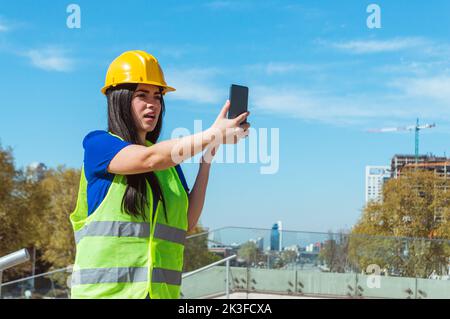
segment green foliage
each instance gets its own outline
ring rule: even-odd
[[[257,262],[258,260],[259,255],[259,251],[257,245],[253,242],[247,242],[243,244],[242,244],[237,253],[239,259],[243,260],[248,264],[253,264]]]
[[[11,149],[6,150],[0,149],[0,226],[0,256],[2,256],[13,252],[24,247],[21,247],[23,239],[16,236],[12,236],[20,226],[20,221],[12,216],[11,212],[14,208],[14,204],[18,202],[13,195],[13,194],[17,188],[16,180],[18,173],[15,171]],[[11,275],[11,271],[5,271],[3,275],[4,277],[4,282]]]
[[[15,170],[12,153],[11,149],[4,149],[0,147],[0,226],[0,255],[4,255],[14,251],[16,249],[22,248],[21,245],[21,239],[16,236],[10,236],[15,233],[20,224],[13,212],[15,208],[15,205],[18,201],[17,196],[12,195],[17,191],[17,182],[18,172]]]
[[[0,147],[0,247],[0,256],[6,255],[20,249],[32,247],[36,236],[35,225],[41,210],[35,208],[36,204],[43,199],[43,195],[37,188],[35,183],[27,180],[23,171],[15,169],[13,155],[11,149],[4,149]],[[16,278],[25,272],[31,270],[31,263],[26,263],[4,272],[4,281],[14,278]]]
[[[52,265],[52,268],[62,268],[74,263],[75,253],[75,246],[73,230],[69,218],[70,214],[76,206],[76,202],[79,184],[80,174],[80,170],[70,169],[61,166],[54,170],[49,170],[44,178],[39,185],[42,193],[48,194],[49,197],[44,208],[41,201],[41,217],[44,222],[36,224],[39,236],[36,236],[36,246],[42,253],[42,260]]]
[[[201,225],[197,225],[187,236],[198,235],[187,239],[185,243],[184,260],[183,272],[189,272],[207,265],[212,263],[221,259],[219,256],[213,253],[208,250],[208,233],[201,234],[205,232]]]
[[[283,250],[280,255],[280,258],[284,266],[290,263],[295,263],[297,258],[297,254],[295,251],[291,250]]]
[[[48,170],[42,180],[38,181],[27,178],[27,172],[15,169],[11,149],[0,149],[0,257],[23,248],[28,248],[31,253],[36,248],[36,273],[43,272],[53,268],[61,268],[73,263],[75,248],[72,229],[69,220],[69,215],[75,206],[80,172],[77,170],[60,167],[55,170]],[[31,261],[5,271],[3,280],[6,281],[25,276],[30,275],[32,267]]]
[[[383,202],[370,203],[366,206],[360,219],[353,229],[349,247],[349,256],[351,260],[359,269],[364,270],[372,263],[387,269],[393,274],[416,277],[427,277],[434,269],[439,273],[444,273],[450,254],[450,197],[450,180],[437,176],[431,171],[407,171],[401,178],[389,180],[383,188]],[[370,237],[364,235],[372,235],[380,237]]]
[[[329,235],[329,239],[325,241],[323,246],[319,253],[319,260],[325,263],[331,272],[344,272],[348,269],[349,265],[348,261],[349,239],[348,235],[342,232],[337,235],[337,239],[330,231]]]

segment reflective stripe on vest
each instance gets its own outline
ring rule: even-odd
[[[171,270],[159,268],[154,268],[152,272],[152,283],[165,283],[173,285],[181,285],[182,279],[182,272]]]
[[[75,240],[77,245],[81,239],[86,236],[104,236],[127,237],[133,237],[148,238],[150,235],[150,227],[149,223],[143,222],[134,222],[112,221],[93,221],[87,225],[79,231],[75,232]]]
[[[183,245],[184,245],[187,232],[181,229],[176,228],[166,225],[158,223],[157,223],[155,227],[154,236],[156,238],[173,242]]]
[[[143,222],[132,222],[110,221],[94,221],[89,224],[79,231],[75,232],[75,242],[78,244],[84,236],[104,236],[127,237],[133,237],[148,238],[150,235],[150,227],[149,223]],[[155,227],[155,232],[154,237],[184,245],[186,235],[186,231],[159,223],[157,223]]]
[[[82,269],[73,272],[72,277],[72,285],[94,284],[103,283],[128,282],[144,282],[148,280],[147,276],[148,272],[147,267],[123,267],[121,268],[104,268],[86,269]]]
[[[125,282],[143,282],[147,281],[148,267],[124,267],[120,268],[106,268],[84,269],[72,272],[72,286],[90,284]],[[152,283],[164,283],[174,285],[180,285],[182,278],[182,272],[159,268],[154,268],[152,272]]]

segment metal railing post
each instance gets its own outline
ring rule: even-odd
[[[229,258],[226,262],[226,299],[229,299],[229,275],[230,265],[230,261]]]
[[[237,255],[233,255],[228,257],[198,269],[190,272],[182,274],[182,278],[184,281],[184,279],[193,275],[211,268],[217,265],[223,264],[225,261],[226,265],[226,288],[225,292],[226,294],[226,298],[229,299],[230,287],[229,273],[230,269],[230,260],[233,259],[237,258]]]

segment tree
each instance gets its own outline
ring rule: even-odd
[[[292,263],[296,263],[297,255],[296,251],[292,250],[283,250],[281,253],[280,258],[284,266],[285,265],[292,264]]]
[[[383,187],[383,202],[371,202],[364,208],[362,216],[353,229],[350,244],[351,259],[362,270],[366,269],[369,264],[375,264],[383,268],[389,269],[392,273],[405,276],[427,277],[434,270],[443,272],[447,265],[450,252],[450,191],[450,181],[429,171],[415,170],[409,170],[396,179],[391,179]],[[366,236],[373,235],[378,237]]]
[[[23,204],[18,200],[17,184],[20,173],[15,168],[14,163],[14,159],[11,148],[3,149],[0,145],[0,257],[16,251],[22,248],[26,247],[25,240],[26,240],[20,231],[21,223],[26,220],[23,215],[16,214],[16,209],[18,204]],[[3,272],[3,281],[7,281],[12,278],[14,278],[17,273],[17,267]],[[25,265],[21,265],[22,269]]]
[[[341,273],[346,271],[349,265],[348,260],[349,240],[349,236],[342,231],[335,236],[329,231],[329,238],[325,241],[323,246],[319,253],[319,260],[323,261],[327,266],[330,270],[330,272],[337,272]]]
[[[44,179],[40,180],[29,179],[25,170],[17,170],[14,165],[14,159],[11,148],[4,150],[0,146],[0,257],[23,248],[28,248],[30,254],[36,248],[36,273],[47,271],[52,268],[64,267],[73,263],[75,248],[72,230],[68,216],[75,206],[79,180],[79,171],[62,167],[46,172]],[[28,262],[5,271],[3,281],[7,281],[26,276],[31,274],[32,263]]]
[[[199,223],[192,231],[187,234],[187,238],[185,244],[184,257],[184,261],[183,272],[189,272],[207,265],[212,263],[221,259],[219,256],[213,253],[208,250],[208,234]]]
[[[238,258],[245,261],[248,264],[256,264],[259,260],[260,255],[258,247],[254,242],[249,241],[241,245],[237,253]]]
[[[16,181],[18,174],[14,166],[14,160],[11,149],[3,149],[0,145],[0,226],[0,257],[21,248],[21,239],[16,236],[10,236],[17,232],[17,228],[19,224],[13,213],[15,204],[16,202],[13,195],[17,188]]]
[[[53,268],[62,268],[74,263],[75,255],[75,244],[73,231],[69,217],[76,205],[80,175],[80,171],[76,169],[68,169],[60,165],[57,169],[51,169],[47,171],[45,177],[40,183],[41,192],[48,195],[47,204],[42,208],[41,221],[36,223],[36,228],[39,235],[36,238],[36,246],[42,253],[41,259],[47,263],[51,264]]]
[[[36,184],[31,181],[28,181],[23,171],[15,168],[13,154],[11,148],[5,149],[0,147],[0,246],[0,256],[6,255],[20,249],[32,247],[35,236],[34,227],[36,221],[35,214],[29,213],[33,208],[34,203],[42,202],[42,194],[37,191]],[[3,273],[3,281],[8,281],[20,277],[26,272],[31,271],[31,263],[24,263],[8,270]],[[38,215],[41,211],[40,208],[35,210]]]

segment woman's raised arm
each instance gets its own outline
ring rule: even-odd
[[[149,147],[133,144],[124,148],[113,158],[108,167],[108,172],[121,175],[130,175],[143,173],[158,170],[163,170],[174,166],[204,150],[211,143],[217,143],[221,144],[225,143],[236,144],[242,138],[248,135],[248,130],[249,124],[239,125],[248,117],[249,112],[244,113],[234,119],[227,119],[226,115],[229,109],[230,105],[228,100],[223,107],[213,125],[205,131],[183,137],[160,142]]]

